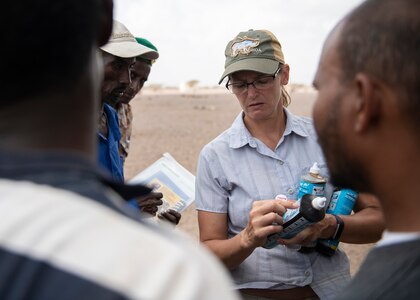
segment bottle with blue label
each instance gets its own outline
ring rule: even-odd
[[[316,161],[310,169],[308,174],[303,175],[300,182],[298,196],[299,201],[303,195],[308,194],[321,197],[325,197],[325,193],[326,179],[320,175],[320,169]]]
[[[264,248],[269,249],[273,248],[278,245],[277,240],[281,238],[286,239],[292,238],[301,231],[310,225],[322,220],[325,216],[325,208],[327,199],[324,197],[318,197],[309,194],[305,194],[300,201],[300,207],[296,209],[288,209],[283,216],[283,229],[281,232],[269,235],[267,238],[267,242],[263,245]]]
[[[352,211],[358,196],[358,193],[350,189],[343,189],[335,188],[333,193],[331,199],[330,203],[327,209],[327,214],[342,215],[350,215]],[[331,239],[327,240],[321,239],[317,241],[316,249],[318,252],[327,256],[330,256],[334,255],[338,247],[339,241],[338,239]]]
[[[298,202],[306,194],[314,195],[315,196],[324,197],[325,195],[326,182],[327,182],[326,178],[320,175],[320,169],[317,162],[314,162],[308,173],[303,175],[300,182],[299,186],[298,197]],[[310,246],[301,246],[297,247],[298,251],[304,253],[309,253],[315,250],[316,241]]]

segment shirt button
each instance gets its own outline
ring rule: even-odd
[[[311,272],[310,271],[306,271],[304,272],[305,276],[310,276],[311,274]]]
[[[290,189],[288,189],[287,193],[291,195],[291,193],[292,195],[294,191],[291,187]]]
[[[285,163],[283,161],[279,161],[279,164],[282,165]]]

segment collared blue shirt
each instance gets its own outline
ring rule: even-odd
[[[299,184],[302,175],[307,174],[313,163],[317,162],[321,170],[321,176],[329,177],[328,170],[313,127],[312,120],[308,118],[295,116],[285,109],[287,119],[285,131],[274,151],[252,136],[244,124],[242,111],[231,127],[205,146],[200,154],[196,179],[196,206],[198,210],[228,214],[228,234],[230,238],[241,232],[247,225],[253,202],[264,199],[274,199],[277,194],[284,194],[290,199],[297,199]],[[304,254],[280,245],[272,249],[257,248],[244,262],[231,272],[239,288],[260,288],[283,289],[304,286],[309,284],[322,299],[334,296],[350,279],[348,259],[344,253],[340,251],[330,259],[315,252]],[[331,197],[332,187],[327,185],[327,199]]]
[[[98,131],[99,144],[98,149],[98,155],[99,165],[103,167],[108,170],[114,180],[122,182],[124,181],[124,176],[123,167],[124,161],[122,157],[119,152],[119,147],[121,136],[119,127],[118,114],[116,110],[108,104],[104,103],[103,106],[103,113],[105,114],[107,123],[108,131],[108,136],[106,137]]]

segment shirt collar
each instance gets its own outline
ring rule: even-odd
[[[291,113],[288,109],[284,108],[285,113],[287,118],[285,132],[284,131],[284,136],[294,133],[302,137],[308,137],[309,133],[300,120],[300,118]]]
[[[229,146],[232,148],[239,148],[244,146],[248,144],[252,147],[256,147],[256,144],[254,138],[246,127],[243,118],[244,114],[242,110],[232,124],[229,139]],[[299,122],[299,117],[296,116],[289,112],[289,109],[283,108],[287,118],[286,123],[286,127],[283,136],[291,135],[289,134],[293,133],[303,137],[308,137],[309,134],[306,128],[302,126],[301,122]]]
[[[420,239],[420,232],[393,232],[385,230],[383,233],[382,238],[376,245],[376,247],[386,246],[388,245],[401,243],[411,241],[413,240]]]

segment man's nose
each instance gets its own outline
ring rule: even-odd
[[[121,83],[129,85],[129,83],[130,85],[132,81],[131,78],[131,72],[130,68],[126,68],[128,69],[121,74],[121,78],[120,79]]]

